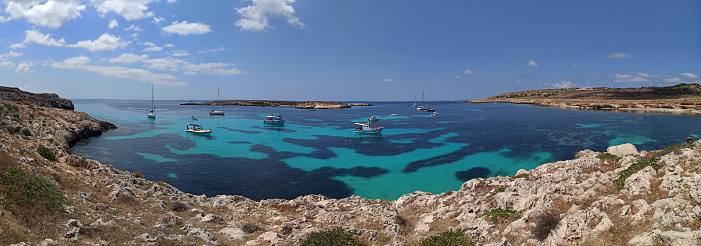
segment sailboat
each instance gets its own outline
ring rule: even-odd
[[[155,119],[156,118],[155,109],[155,103],[154,99],[153,86],[152,87],[152,105],[150,110],[148,111],[147,112],[147,117]]]
[[[413,105],[414,107],[417,106],[416,97],[416,93],[415,96],[415,101]]]
[[[225,113],[225,111],[224,111],[218,106],[218,108],[214,110],[211,110],[209,114],[212,115],[224,115]],[[221,103],[220,93],[219,86],[218,87],[218,96],[217,101],[219,106]]]

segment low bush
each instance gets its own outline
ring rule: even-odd
[[[536,222],[535,226],[532,228],[532,232],[537,240],[542,241],[546,239],[550,232],[556,228],[559,223],[560,219],[559,215],[547,212],[540,215],[535,218]]]
[[[341,228],[336,228],[331,230],[320,232],[316,232],[308,233],[306,239],[302,242],[301,246],[334,246],[338,245],[351,246],[361,246],[366,244],[361,244],[357,237],[360,233],[349,232],[344,230]]]
[[[443,232],[438,235],[427,238],[421,241],[420,245],[423,246],[469,246],[478,245],[472,237],[465,236],[466,229],[465,229],[455,231],[451,230]]]
[[[43,146],[39,146],[37,149],[39,154],[43,157],[52,162],[58,162],[58,159],[55,155],[52,150]]]
[[[506,190],[506,186],[497,186],[499,187],[495,187],[493,191],[492,191],[488,197],[489,198],[501,192],[504,192]]]
[[[494,208],[487,212],[482,216],[487,217],[488,217],[490,221],[498,223],[501,222],[517,218],[519,214],[518,211],[510,210],[506,210],[499,208]]]
[[[242,228],[243,231],[249,234],[255,233],[255,232],[259,230],[259,227],[257,225],[250,223],[246,223]]]
[[[2,203],[10,205],[17,205],[21,207],[46,206],[55,207],[59,208],[63,205],[68,205],[65,195],[52,183],[48,180],[34,174],[28,173],[20,169],[14,168],[3,168],[0,172],[0,194],[4,199]]]
[[[22,132],[23,135],[28,136],[32,136],[32,134],[30,130],[28,129],[24,129]]]
[[[394,222],[399,225],[402,226],[403,226],[407,225],[407,219],[400,215],[396,215],[394,218]]]
[[[602,160],[605,161],[606,161],[610,164],[614,164],[618,163],[621,158],[615,155],[611,154],[607,152],[602,152],[604,153],[600,153],[597,157]]]

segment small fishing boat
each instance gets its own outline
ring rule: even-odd
[[[266,116],[266,117],[263,122],[265,124],[271,125],[282,126],[284,125],[285,121],[286,120],[282,119],[280,115],[276,116],[275,116],[271,114],[270,116]]]
[[[190,119],[193,120],[198,120],[198,118],[194,116],[191,116]]]
[[[390,116],[398,116],[398,114],[390,114]]]
[[[201,125],[193,124],[189,124],[188,123],[186,132],[191,133],[193,133],[203,135],[210,135],[212,131],[211,129],[206,130],[202,128],[202,126]]]
[[[371,116],[369,119],[369,121],[378,121],[379,119],[375,116]]]
[[[155,103],[154,99],[153,86],[152,87],[152,106],[150,110],[148,111],[147,112],[147,117],[150,118],[154,119],[156,118],[155,109]]]
[[[381,134],[381,133],[384,128],[384,127],[373,124],[369,121],[368,122],[360,123],[355,123],[354,126],[354,133],[367,134]]]
[[[438,115],[438,112],[435,112],[435,111],[430,115],[434,116]]]
[[[427,112],[435,112],[435,109],[428,107],[424,110]]]

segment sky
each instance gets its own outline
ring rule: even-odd
[[[0,84],[37,93],[55,93],[70,99],[127,99],[150,100],[152,86],[157,100],[216,100],[218,86],[223,99],[363,101],[412,101],[425,93],[426,101],[476,99],[513,91],[553,88],[666,86],[681,83],[701,83],[701,0],[648,1],[570,0],[566,1],[466,0],[123,0],[0,0]]]

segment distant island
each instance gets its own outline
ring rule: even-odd
[[[349,108],[353,106],[373,106],[372,104],[364,103],[346,103],[338,102],[316,101],[297,102],[295,101],[283,101],[261,100],[224,100],[222,101],[202,102],[194,103],[196,102],[183,103],[180,105],[194,105],[217,106],[223,105],[246,106],[259,106],[264,107],[268,106],[273,107],[294,107],[300,109],[334,109]]]
[[[661,87],[619,88],[610,88],[606,87],[590,88],[546,89],[504,93],[499,95],[480,99],[467,101],[467,103],[494,103],[498,102],[505,103],[530,104],[538,106],[544,106],[580,109],[607,110],[688,113],[701,113],[701,85],[682,83],[673,86]]]

